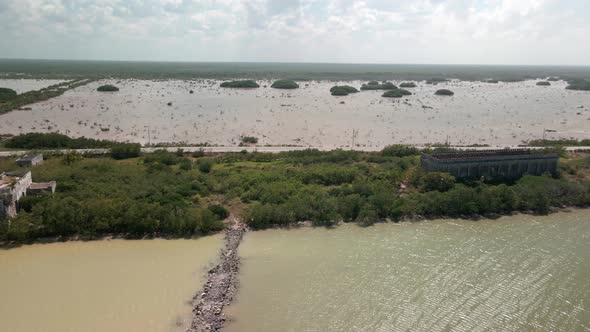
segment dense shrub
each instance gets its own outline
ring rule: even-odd
[[[390,90],[383,93],[382,97],[393,98],[400,98],[404,96],[411,95],[412,93],[407,90],[403,89],[393,89],[395,90]]]
[[[230,213],[226,208],[221,205],[215,204],[216,205],[212,205],[208,206],[208,209],[215,215],[218,220],[223,220],[229,217]]]
[[[440,89],[435,92],[435,95],[444,96],[453,96],[454,94],[455,93],[450,90],[446,89]]]
[[[204,150],[200,149],[196,151],[195,150],[192,154],[192,157],[197,158],[203,157],[205,154]]]
[[[151,153],[146,155],[143,159],[144,163],[149,164],[157,163],[168,166],[174,165],[178,164],[180,159],[177,154],[163,149],[158,149]]]
[[[402,88],[413,88],[417,86],[414,82],[403,82],[405,83],[401,83],[400,86]]]
[[[28,133],[15,136],[9,139],[5,143],[5,147],[17,149],[81,149],[108,148],[118,143],[115,142],[102,140],[98,140],[81,137],[82,138],[71,138],[65,135],[54,133]]]
[[[9,100],[15,98],[17,95],[16,91],[13,90],[8,88],[4,88],[0,87],[0,102],[4,102]]]
[[[209,158],[203,158],[198,160],[198,167],[201,172],[204,173],[209,173],[211,170],[214,164],[214,160]]]
[[[249,136],[244,136],[242,137],[241,138],[241,143],[246,144],[256,144],[258,143],[258,139],[257,137]]]
[[[389,145],[384,148],[380,153],[381,155],[391,157],[402,157],[406,156],[417,155],[419,154],[419,150],[416,148],[412,146],[406,145]]]
[[[375,81],[373,81],[366,84],[363,84],[360,89],[363,90],[390,90],[397,89],[397,86],[390,82],[384,82],[380,84]]]
[[[347,95],[351,93],[355,93],[359,92],[356,88],[346,85],[342,85],[344,86],[335,86],[330,89],[331,94],[335,96],[342,96]]]
[[[97,91],[102,92],[114,92],[119,91],[119,88],[115,86],[111,85],[103,85],[99,87],[98,86]]]
[[[282,89],[295,89],[299,88],[299,85],[295,82],[291,80],[276,80],[271,86],[271,88]]]
[[[114,159],[123,159],[134,158],[139,156],[141,151],[141,145],[137,143],[120,143],[112,145],[111,150],[111,157]]]
[[[260,85],[255,82],[257,81],[249,80],[239,80],[235,81],[231,81],[220,83],[220,87],[229,88],[258,88],[259,86]]]

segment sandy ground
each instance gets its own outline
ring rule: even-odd
[[[590,138],[590,92],[565,90],[565,81],[553,82],[550,87],[536,86],[534,80],[516,83],[445,82],[434,86],[419,82],[418,87],[409,89],[414,95],[398,99],[381,98],[382,91],[366,91],[342,97],[331,96],[328,89],[335,84],[347,84],[358,87],[364,82],[334,82],[322,81],[300,82],[301,88],[294,91],[270,89],[271,81],[257,81],[262,87],[257,89],[222,89],[217,80],[174,81],[102,80],[68,91],[62,96],[32,105],[32,111],[15,111],[0,116],[0,134],[58,131],[69,135],[145,143],[166,142],[205,143],[230,146],[238,144],[241,135],[259,137],[259,144],[337,147],[358,146],[382,146],[394,143],[406,143],[419,144],[448,142],[455,145],[476,144],[504,145],[518,144],[526,140],[541,138],[545,128],[556,131],[547,133],[548,138],[567,137]],[[95,88],[104,84],[115,84],[122,90],[114,93],[98,93]],[[434,91],[446,87],[456,93],[453,97],[435,96]]]
[[[57,80],[35,79],[0,79],[0,87],[7,88],[11,89],[15,91],[19,94],[30,91],[37,90],[56,84],[67,82],[64,80]]]

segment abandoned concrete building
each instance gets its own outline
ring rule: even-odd
[[[23,156],[16,160],[16,164],[21,167],[31,167],[43,163],[43,155],[41,154],[27,154]]]
[[[56,182],[54,181],[43,183],[36,183],[32,182],[32,176],[30,171],[25,171],[23,172],[4,172],[0,173],[0,218],[7,217],[12,218],[16,216],[18,209],[18,203],[20,199],[28,194],[33,195],[48,193],[54,194],[56,187]]]
[[[524,149],[509,149],[504,150],[466,151],[449,153],[421,154],[421,164],[423,169],[429,172],[445,172],[449,173],[457,178],[482,178],[495,179],[499,178],[510,179],[517,179],[527,174],[532,175],[541,175],[545,173],[556,174],[559,157],[557,154],[546,154]]]

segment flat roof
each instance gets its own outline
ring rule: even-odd
[[[499,150],[489,150],[467,151],[463,151],[440,153],[434,153],[430,155],[424,154],[423,155],[439,160],[477,160],[499,158],[505,159],[519,158],[531,159],[536,158],[556,158],[559,156],[555,153],[545,154],[528,149],[501,149]]]

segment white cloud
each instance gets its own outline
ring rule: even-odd
[[[0,42],[0,57],[53,58],[92,58],[138,60],[255,61],[376,62],[401,63],[508,63],[531,64],[590,64],[586,55],[590,50],[586,36],[590,31],[590,14],[585,10],[586,0],[427,0],[402,1],[382,0],[201,0],[1,0],[0,5],[0,28],[4,35]]]

